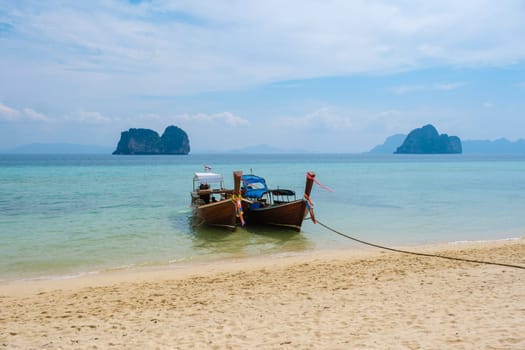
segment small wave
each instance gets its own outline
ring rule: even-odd
[[[26,282],[50,281],[56,281],[73,279],[87,276],[99,274],[101,271],[96,270],[98,271],[81,272],[61,275],[46,275],[34,277],[16,279],[15,281]]]
[[[176,264],[181,263],[188,262],[192,259],[189,257],[182,257],[184,258],[179,258],[170,260],[169,259],[168,264]]]
[[[524,239],[525,237],[511,237],[509,238],[496,239],[488,240],[465,240],[448,242],[447,244],[453,245],[479,243],[492,243],[499,242],[518,241]]]

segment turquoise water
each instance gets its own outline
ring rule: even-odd
[[[525,156],[502,157],[442,156],[314,155],[205,155],[171,156],[51,155],[0,155],[0,280],[62,277],[103,270],[140,266],[187,263],[217,259],[357,246],[353,242],[336,235],[309,221],[304,222],[302,233],[269,229],[238,229],[235,233],[207,228],[194,228],[191,224],[190,195],[193,173],[202,170],[204,164],[212,165],[213,171],[224,174],[228,188],[232,186],[232,171],[239,170],[264,176],[270,187],[291,188],[302,194],[306,171],[315,170],[319,181],[334,190],[329,192],[316,185],[312,193],[317,218],[326,224],[351,235],[381,244],[410,245],[444,242],[506,239],[525,236]]]

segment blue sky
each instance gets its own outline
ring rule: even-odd
[[[320,152],[363,152],[383,142],[386,137],[432,123],[441,132],[467,139],[525,138],[525,5],[522,1],[333,1],[229,1],[52,1],[0,1],[0,150],[30,143],[71,143],[116,146],[121,132],[133,127],[150,128],[162,133],[166,126],[175,124],[188,132],[193,150],[226,150],[261,144],[292,150],[299,149]]]

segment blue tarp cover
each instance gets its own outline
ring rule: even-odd
[[[242,177],[243,189],[245,190],[244,197],[251,198],[255,198],[260,199],[268,190],[266,183],[264,178],[254,175],[243,175]]]

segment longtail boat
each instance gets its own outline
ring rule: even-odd
[[[225,189],[223,178],[221,174],[209,172],[195,173],[193,180],[193,190],[191,193],[191,203],[193,210],[193,218],[195,223],[225,228],[234,231],[240,219],[243,225],[242,207],[240,209],[240,185],[242,172],[233,172],[234,180],[234,189]]]
[[[243,175],[241,192],[243,199],[243,207],[247,225],[257,224],[262,225],[269,225],[293,229],[297,231],[301,230],[302,223],[306,215],[310,213],[312,220],[316,221],[313,212],[313,205],[310,199],[310,195],[315,178],[315,172],[308,172],[306,175],[306,181],[305,190],[302,198],[297,199],[294,191],[287,189],[268,189],[265,179],[255,175]]]

